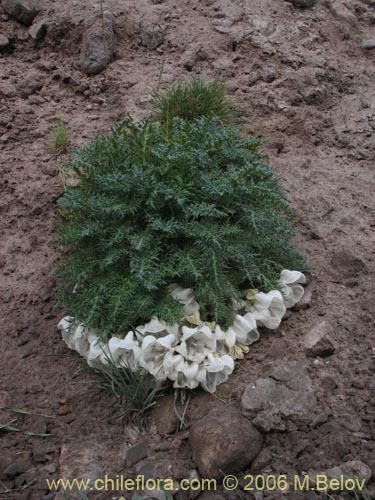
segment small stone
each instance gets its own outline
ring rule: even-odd
[[[276,78],[277,80],[277,72],[273,66],[267,66],[263,68],[261,77],[263,81],[267,83],[272,83]]]
[[[17,87],[18,92],[21,97],[26,98],[30,96],[40,90],[43,86],[43,85],[34,75],[31,75],[27,76],[21,81]]]
[[[288,362],[281,362],[276,365],[269,378],[260,378],[246,386],[241,402],[244,414],[252,419],[253,424],[263,432],[268,432],[271,430],[285,431],[289,420],[310,421],[311,417],[311,409],[314,405],[316,401],[313,390],[311,378],[308,374],[307,369],[308,365],[306,361],[290,361]]]
[[[238,84],[236,82],[232,81],[233,82],[228,82],[225,84],[226,90],[230,93],[235,93],[239,88]]]
[[[309,105],[317,105],[323,103],[325,97],[323,91],[319,88],[313,87],[309,88],[310,87],[303,89],[302,94],[305,102]]]
[[[101,465],[102,447],[97,441],[86,441],[81,439],[69,444],[63,444],[61,449],[59,465],[59,476],[63,479],[76,478],[84,481],[89,480],[93,482],[97,479],[103,477],[103,470]]]
[[[317,415],[310,424],[310,427],[313,428],[317,428],[326,423],[327,423],[331,415],[331,413],[327,411],[326,411]]]
[[[114,41],[113,18],[111,12],[105,11],[102,18],[101,16],[95,16],[88,19],[86,23],[82,41],[80,64],[81,70],[88,75],[96,74],[105,69],[108,64],[112,61],[114,53]]]
[[[39,105],[44,103],[45,101],[45,99],[43,97],[35,95],[31,95],[30,97],[29,95],[27,102],[32,105]]]
[[[57,414],[60,416],[64,416],[70,413],[71,413],[71,408],[67,405],[63,405],[57,410]]]
[[[139,462],[143,459],[147,457],[148,453],[148,449],[145,443],[139,443],[133,446],[132,446],[127,450],[125,458],[125,462],[127,466],[131,467]]]
[[[32,24],[33,20],[39,12],[39,10],[36,6],[32,0],[2,0],[2,6],[9,16],[15,19],[22,24],[29,26]]]
[[[353,460],[340,465],[329,469],[322,472],[308,471],[309,478],[313,478],[319,475],[326,476],[330,480],[335,480],[356,479],[363,480],[365,485],[369,482],[372,476],[372,472],[369,466],[359,460]]]
[[[7,478],[11,479],[26,472],[29,469],[30,465],[25,460],[21,459],[17,459],[5,468],[4,473]]]
[[[146,21],[142,21],[140,27],[141,44],[147,48],[147,49],[152,50],[156,49],[162,43],[164,39],[164,32],[162,28],[159,24]]]
[[[251,466],[250,471],[255,474],[263,472],[264,469],[269,465],[272,460],[272,455],[267,449],[263,449],[258,455],[252,463]]]
[[[8,38],[5,36],[1,34],[0,35],[0,51],[2,51],[8,48],[10,43]]]
[[[357,27],[358,22],[357,18],[350,7],[343,2],[338,2],[334,0],[321,0],[321,3],[329,9],[334,17],[351,25],[354,27]]]
[[[323,321],[313,327],[306,335],[304,339],[303,344],[307,356],[312,357],[318,357],[316,356],[324,357],[332,355],[335,351],[335,347],[329,337],[327,322]]]
[[[287,0],[295,6],[301,8],[311,8],[315,6],[318,2],[318,0]]]
[[[249,421],[249,420],[233,409],[229,409],[220,413],[220,416],[209,416],[204,417],[192,425],[189,436],[190,441],[193,453],[193,458],[202,476],[208,478],[216,478],[220,477],[222,471],[227,474],[237,473],[243,470],[251,463],[261,450],[263,445],[263,437]]]
[[[159,434],[163,436],[175,433],[178,429],[181,422],[177,416],[174,406],[174,395],[167,395],[160,399],[155,407],[152,411],[152,418],[154,422],[156,422],[157,429]],[[178,411],[182,414],[184,408],[176,403]]]
[[[47,32],[48,26],[47,22],[44,20],[42,20],[37,23],[32,25],[29,30],[29,33],[32,38],[36,41],[38,41],[42,40],[45,36]]]
[[[314,292],[316,291],[316,284],[313,280],[304,288],[304,294],[299,302],[294,307],[295,310],[303,310],[309,308],[311,305],[312,300]]]
[[[367,39],[369,40],[365,40],[361,45],[362,48],[365,49],[370,50],[375,49],[375,39]]]

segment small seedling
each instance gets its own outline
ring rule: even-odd
[[[58,155],[66,153],[69,149],[70,143],[70,135],[69,130],[63,122],[58,122],[51,130],[50,147],[53,153]]]
[[[195,78],[189,82],[180,81],[164,92],[157,90],[154,93],[152,103],[152,110],[160,121],[165,122],[174,118],[179,118],[191,120],[205,116],[213,116],[219,119],[223,123],[233,123],[239,116],[239,112],[235,105],[226,95],[225,87],[217,78],[210,82],[205,82],[203,79]]]
[[[111,357],[107,355],[106,364],[98,365],[95,371],[104,379],[104,385],[111,389],[120,402],[121,411],[123,416],[134,413],[138,422],[142,423],[146,412],[152,408],[156,403],[156,397],[164,388],[157,384],[154,378],[145,372],[132,372],[130,368],[117,365]]]

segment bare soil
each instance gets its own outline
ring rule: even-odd
[[[48,34],[42,42],[34,42],[28,35],[28,29],[2,15],[0,32],[11,40],[11,49],[0,55],[0,173],[0,261],[1,367],[0,405],[22,408],[54,417],[29,416],[0,411],[0,424],[16,419],[13,425],[26,430],[51,433],[52,437],[44,438],[9,432],[0,434],[0,499],[41,499],[48,493],[45,478],[57,478],[68,469],[110,475],[135,473],[124,462],[126,448],[140,441],[147,442],[148,460],[168,468],[177,477],[188,476],[194,467],[186,429],[169,437],[159,436],[157,415],[151,417],[150,426],[145,431],[119,417],[114,397],[92,381],[91,374],[62,342],[55,326],[64,312],[54,310],[54,271],[61,256],[52,244],[60,216],[55,202],[63,192],[58,170],[63,158],[50,153],[50,127],[59,119],[70,128],[73,148],[83,144],[98,134],[109,130],[113,122],[132,112],[138,119],[147,115],[151,91],[157,84],[162,69],[162,85],[198,74],[211,77],[219,72],[234,100],[245,110],[250,122],[246,130],[265,139],[264,150],[277,171],[292,207],[298,212],[299,235],[295,242],[302,248],[312,268],[317,289],[310,308],[293,313],[276,332],[264,333],[219,393],[232,396],[223,402],[203,393],[193,397],[190,419],[209,411],[210,405],[236,404],[242,390],[250,382],[269,373],[271,365],[281,360],[304,359],[303,337],[322,318],[328,323],[336,349],[332,357],[309,359],[317,398],[315,426],[300,426],[287,432],[272,432],[266,435],[265,448],[271,456],[263,470],[290,475],[311,469],[322,470],[352,459],[362,460],[375,472],[374,325],[375,161],[375,51],[361,48],[362,41],[375,38],[375,9],[371,2],[334,0],[332,9],[320,3],[313,9],[301,10],[282,0],[225,1],[167,0],[157,5],[147,0],[105,0],[105,7],[116,15],[116,58],[103,73],[88,78],[79,71],[78,64],[83,19],[99,9],[99,2],[44,0],[39,18],[48,18]],[[158,21],[165,31],[164,42],[155,50],[148,50],[139,44],[139,20]],[[10,464],[20,467],[12,479],[2,471]],[[306,494],[290,493],[288,498],[307,498]],[[106,492],[94,498],[110,499],[114,495]],[[281,499],[280,492],[267,497]]]

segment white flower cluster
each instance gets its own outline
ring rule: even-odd
[[[88,330],[78,321],[69,316],[62,319],[58,325],[69,348],[74,350],[87,359],[89,365],[94,366],[100,363],[105,364],[111,359],[120,366],[127,366],[133,371],[144,370],[154,376],[157,381],[163,382],[168,379],[172,381],[175,388],[186,388],[193,389],[200,386],[209,392],[215,392],[217,385],[226,381],[234,368],[234,360],[243,357],[248,350],[248,346],[259,339],[258,326],[274,329],[278,328],[287,308],[293,307],[302,297],[304,293],[305,276],[297,271],[283,270],[280,277],[282,292],[275,290],[265,293],[254,290],[249,291],[245,300],[231,304],[236,315],[232,326],[225,331],[218,324],[201,321],[200,308],[191,289],[184,289],[175,285],[170,288],[171,295],[183,305],[184,323],[188,323],[192,326],[175,324],[169,325],[155,318],[148,323],[128,332],[124,338],[113,337],[106,343],[100,340],[96,332]]]

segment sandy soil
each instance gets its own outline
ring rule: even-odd
[[[57,169],[62,160],[49,151],[49,129],[57,119],[69,126],[74,147],[85,143],[97,133],[109,131],[112,123],[130,112],[141,118],[147,114],[151,90],[157,83],[164,59],[162,82],[166,84],[198,73],[210,77],[219,72],[234,100],[245,109],[250,122],[249,131],[264,138],[271,164],[276,168],[292,206],[299,212],[297,241],[310,262],[318,288],[309,309],[293,313],[277,332],[265,333],[220,392],[236,397],[249,381],[269,373],[271,361],[306,358],[302,343],[305,333],[323,319],[328,323],[336,349],[332,357],[309,360],[317,398],[314,416],[325,416],[317,426],[301,426],[288,432],[270,432],[264,445],[270,456],[266,468],[269,472],[286,473],[325,469],[355,458],[364,461],[375,473],[375,385],[373,377],[375,349],[374,308],[375,295],[374,268],[375,51],[361,48],[362,42],[375,37],[375,10],[371,2],[334,0],[303,11],[282,0],[227,1],[167,0],[158,5],[146,0],[105,1],[105,7],[116,15],[116,58],[102,74],[87,78],[78,69],[82,21],[100,6],[93,2],[45,0],[40,17],[49,19],[46,39],[36,44],[28,35],[28,29],[2,15],[0,32],[11,40],[12,49],[0,55],[1,230],[0,249],[1,379],[0,405],[14,406],[54,417],[24,416],[0,411],[0,423],[16,419],[13,425],[29,430],[54,434],[49,439],[7,432],[0,435],[0,498],[41,500],[48,493],[45,480],[76,469],[95,474],[133,474],[123,461],[127,447],[144,439],[149,447],[148,461],[172,465],[175,476],[184,477],[194,468],[186,430],[166,439],[159,436],[155,418],[146,432],[119,418],[112,396],[90,381],[90,374],[64,345],[55,327],[63,312],[53,310],[55,283],[52,275],[60,256],[52,244],[60,217],[55,202],[63,192]],[[139,20],[158,21],[165,31],[165,41],[152,52],[139,45]],[[197,395],[200,405],[192,405],[192,414],[207,411],[211,405],[226,405],[208,395]],[[12,479],[1,471],[11,463],[19,468]],[[289,498],[308,498],[291,492]]]

